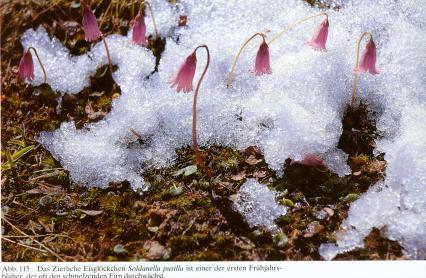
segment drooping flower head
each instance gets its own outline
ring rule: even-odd
[[[102,34],[99,28],[96,17],[93,12],[87,4],[83,1],[82,0],[83,8],[83,19],[82,21],[83,29],[85,33],[85,40],[89,42],[90,42],[97,40],[100,36],[101,38]]]
[[[132,39],[133,43],[138,44],[144,46],[146,45],[146,27],[143,14],[140,12],[139,12],[134,21],[132,33]]]
[[[371,37],[369,42],[367,44],[360,61],[358,66],[356,69],[357,72],[369,72],[374,75],[379,73],[376,68],[376,47],[372,37]]]
[[[30,50],[25,50],[19,64],[18,74],[20,79],[23,81],[28,80],[30,81],[34,79],[34,66],[32,56]]]
[[[270,66],[270,61],[269,48],[264,38],[263,37],[263,41],[260,46],[258,50],[254,67],[250,70],[253,73],[257,76],[265,74],[272,74],[272,70]]]
[[[175,87],[177,91],[178,92],[182,91],[186,93],[191,91],[194,89],[193,88],[192,84],[195,73],[197,60],[195,52],[194,52],[190,55],[189,55],[181,65],[179,69],[176,74],[170,79],[171,87]]]
[[[311,39],[307,43],[316,50],[325,51],[326,51],[326,43],[328,34],[328,30],[329,26],[328,18],[325,18],[321,24],[317,27]]]
[[[303,160],[297,161],[291,161],[290,165],[296,164],[300,165],[309,166],[324,166],[324,162],[322,158],[315,154],[306,154]]]

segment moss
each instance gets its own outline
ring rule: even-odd
[[[192,235],[182,235],[172,236],[170,239],[170,243],[172,247],[173,250],[190,250],[199,249],[200,246],[206,243],[210,236],[206,233],[196,233]]]
[[[122,197],[118,195],[114,195],[110,196],[106,195],[108,196],[103,196],[101,200],[100,201],[100,206],[104,211],[109,212],[114,214],[120,210],[121,206]]]
[[[280,200],[280,202],[281,204],[286,206],[289,207],[294,207],[294,205],[293,201],[289,199],[284,198]]]
[[[225,171],[233,171],[237,170],[239,165],[240,165],[241,157],[239,153],[237,152],[232,152],[229,157],[225,160],[220,162],[218,166],[224,170]]]
[[[196,207],[202,207],[207,206],[211,204],[211,202],[209,198],[204,198],[200,196],[196,195],[184,195],[179,197],[176,199],[172,199],[169,204],[176,208],[181,210],[185,210],[192,209]]]
[[[111,106],[112,100],[110,97],[104,95],[97,100],[96,105],[97,107],[103,111],[107,111],[109,110]]]
[[[74,111],[74,115],[77,116],[84,116],[85,114],[85,108],[83,106],[79,105],[77,105],[76,107],[75,105]]]
[[[290,215],[286,214],[287,215],[284,215],[279,218],[278,218],[277,222],[280,223],[288,224],[292,222],[292,217]]]

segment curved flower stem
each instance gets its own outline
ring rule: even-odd
[[[363,32],[357,43],[357,47],[356,58],[354,73],[354,81],[352,91],[351,108],[354,108],[355,103],[356,89],[358,78],[358,73],[359,59],[360,45],[363,38],[367,35],[369,35],[371,40],[372,36],[372,34],[368,32]]]
[[[238,61],[241,54],[243,50],[251,40],[255,38],[257,36],[262,36],[262,37],[265,42],[266,33],[267,33],[270,31],[268,30],[264,32],[260,32],[256,33],[246,40],[239,50],[236,56],[232,65],[231,71],[229,72],[227,82],[227,87],[228,89],[231,85],[232,81],[232,75],[235,69],[237,61]]]
[[[28,48],[28,52],[31,48],[35,54],[40,65],[42,69],[43,73],[44,84],[45,82],[46,84],[47,76],[47,75],[44,67],[38,54],[36,49],[32,46]]]
[[[102,34],[102,39],[104,44],[107,56],[109,64],[109,68],[111,76],[112,78],[113,70],[112,61],[110,55],[109,49],[104,36]]]
[[[154,15],[153,10],[151,6],[148,2],[146,2],[143,0],[140,6],[139,12],[141,12],[143,6],[144,7],[145,5],[149,8],[151,15],[153,23],[153,26],[156,36],[157,39],[159,37],[159,33],[158,32],[156,23]]]
[[[196,126],[197,124],[196,119],[197,117],[196,112],[197,98],[199,90],[202,80],[203,80],[209,66],[210,62],[210,57],[209,48],[205,45],[200,45],[195,48],[194,53],[200,48],[205,48],[207,53],[207,59],[205,67],[203,72],[199,79],[194,93],[193,108],[193,112],[192,135],[192,145],[195,155],[196,163],[202,170],[207,176],[211,177],[212,175],[211,173],[204,163],[200,152],[198,148],[196,130],[197,130]]]
[[[328,14],[326,13],[322,13],[318,14],[304,18],[288,26],[279,33],[268,42],[268,46],[269,45],[276,40],[285,33],[291,30],[296,26],[304,22],[309,20],[310,19],[320,16],[325,16],[328,20]]]

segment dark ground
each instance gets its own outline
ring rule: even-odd
[[[203,151],[208,165],[213,170],[213,177],[209,178],[197,172],[185,176],[177,171],[195,163],[191,148],[176,150],[180,157],[172,167],[165,169],[153,169],[143,175],[151,184],[150,190],[142,195],[133,192],[126,182],[110,185],[109,189],[85,188],[70,181],[67,173],[53,157],[34,140],[41,131],[54,130],[64,121],[74,120],[80,128],[87,122],[100,120],[111,108],[111,98],[120,96],[120,88],[111,80],[105,66],[92,78],[92,85],[77,95],[66,95],[61,104],[61,114],[55,114],[57,94],[47,85],[37,87],[27,86],[17,79],[17,66],[23,51],[19,38],[25,30],[43,25],[51,36],[55,36],[77,56],[90,48],[81,29],[81,8],[73,1],[48,1],[38,4],[34,1],[2,1],[1,60],[2,77],[1,114],[2,176],[1,180],[2,224],[2,261],[38,261],[155,260],[321,260],[317,250],[321,242],[333,242],[333,233],[347,216],[349,204],[384,176],[386,163],[382,156],[373,156],[374,142],[379,135],[373,122],[367,118],[368,104],[362,105],[355,111],[348,110],[342,121],[344,129],[338,146],[351,156],[348,161],[353,171],[352,175],[341,178],[321,166],[313,167],[285,164],[285,178],[278,178],[267,166],[261,153],[254,147],[239,151],[217,146]],[[282,203],[290,207],[289,213],[277,221],[284,233],[272,238],[266,231],[249,229],[240,216],[230,208],[231,199],[245,179],[253,177],[282,193]],[[91,1],[97,17],[104,16],[100,27],[105,34],[126,33],[138,6],[132,7],[131,2]],[[366,247],[336,257],[342,260],[404,259],[399,244],[381,237],[379,230],[373,230],[365,241]],[[165,40],[151,38],[149,47],[160,60]],[[314,216],[320,212],[326,216],[321,221]],[[182,28],[185,23],[183,19],[175,28]],[[12,166],[7,160],[8,153],[13,161]]]

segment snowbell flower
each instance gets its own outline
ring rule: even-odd
[[[324,166],[324,162],[322,158],[315,154],[306,154],[303,160],[297,161],[291,161],[290,165],[296,164],[300,165],[309,166]]]
[[[372,34],[369,32],[363,32],[359,39],[357,43],[356,59],[355,63],[354,76],[354,81],[351,95],[351,108],[354,108],[355,104],[356,93],[358,78],[359,73],[366,72],[370,72],[370,74],[375,75],[379,73],[376,68],[376,47],[373,38]],[[366,45],[360,60],[359,58],[360,46],[362,41],[365,36],[371,37]]]
[[[18,74],[20,79],[23,81],[27,80],[32,81],[34,78],[34,66],[32,56],[30,50],[25,50],[19,64]]]
[[[326,43],[328,34],[328,30],[329,26],[328,18],[325,18],[323,21],[317,28],[314,32],[312,39],[307,42],[310,46],[314,48],[315,50],[326,51]]]
[[[195,73],[197,60],[195,52],[193,52],[193,53],[189,55],[181,65],[176,74],[170,79],[171,86],[176,88],[177,92],[181,92],[182,91],[186,93],[191,91],[193,90],[193,86],[192,84]]]
[[[206,165],[202,156],[199,149],[197,141],[197,99],[200,86],[205,76],[209,66],[210,62],[210,53],[209,49],[207,45],[202,44],[196,47],[192,53],[188,56],[180,67],[177,73],[170,79],[171,86],[176,88],[177,92],[183,91],[185,92],[189,92],[193,90],[192,84],[196,68],[197,59],[196,57],[196,53],[198,49],[203,48],[206,50],[207,58],[204,70],[200,76],[194,92],[193,108],[192,110],[193,114],[192,129],[192,146],[195,156],[195,160],[196,164],[202,171],[205,174],[209,177],[212,177],[212,174],[210,170]]]
[[[161,37],[160,36],[158,32],[156,24],[153,10],[149,2],[142,1],[141,5],[140,5],[138,14],[137,15],[134,20],[132,31],[132,43],[144,46],[146,45],[146,25],[145,23],[143,9],[144,11],[147,7],[150,12],[153,24],[153,27],[157,38]]]
[[[135,18],[132,31],[132,40],[134,44],[138,44],[144,46],[146,45],[146,27],[143,14],[139,12],[137,16]]]
[[[272,70],[270,66],[270,60],[269,49],[268,45],[264,39],[259,48],[257,54],[254,67],[251,70],[251,72],[256,74],[255,75],[257,76],[265,74],[272,74]]]
[[[265,40],[266,34],[270,31],[268,30],[264,32],[258,32],[254,34],[244,42],[238,51],[233,63],[230,72],[228,73],[227,86],[229,89],[232,83],[232,76],[234,71],[236,67],[237,62],[239,59],[242,52],[249,42],[253,40],[255,37],[260,36],[262,37],[263,41],[258,50],[256,59],[254,67],[249,71],[256,74],[256,76],[265,74],[265,73],[269,74],[273,73],[270,67],[269,56],[269,47]]]
[[[19,78],[23,81],[27,81],[25,80],[32,81],[34,78],[34,65],[31,52],[30,50],[33,50],[36,56],[42,70],[43,74],[43,80],[45,84],[47,77],[46,71],[37,52],[35,48],[31,46],[25,51],[24,52],[19,64],[18,73]]]
[[[89,42],[95,41],[96,40],[102,36],[102,34],[99,28],[96,17],[91,9],[86,3],[82,1],[83,7],[83,18],[82,22],[84,33],[85,31],[85,40]]]
[[[356,69],[357,72],[369,72],[374,75],[379,73],[376,68],[376,47],[372,37],[371,37],[369,42],[367,44],[361,58],[358,66]]]

